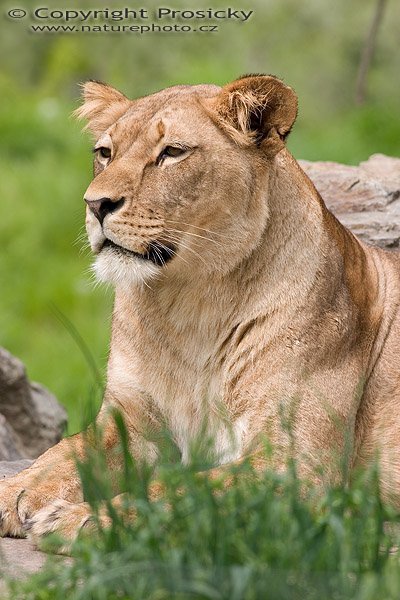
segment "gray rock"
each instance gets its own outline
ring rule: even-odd
[[[27,539],[5,538],[0,538],[0,572],[12,579],[19,579],[37,571],[42,568],[47,558],[46,554],[35,549],[31,543]]]
[[[357,166],[351,166],[330,162],[311,162],[299,160],[299,163],[314,183],[328,207],[338,218],[343,224],[364,241],[389,249],[399,248],[400,244],[400,159],[386,156],[381,154],[374,154],[366,161]]]
[[[27,468],[34,462],[28,459],[20,459],[18,460],[0,460],[0,481],[5,478],[14,475]]]
[[[67,421],[67,414],[51,393],[39,384],[29,382],[25,368],[21,361],[10,354],[7,350],[0,348],[0,417],[0,459],[35,458],[60,440]]]
[[[4,460],[11,461],[17,460],[20,456],[20,453],[18,449],[18,442],[14,432],[3,415],[0,413],[0,455]]]
[[[35,458],[60,440],[67,424],[67,414],[64,408],[58,402],[55,397],[43,386],[35,382],[31,382],[31,395],[35,414],[37,421],[37,435],[31,437],[29,445],[32,451],[29,457]]]

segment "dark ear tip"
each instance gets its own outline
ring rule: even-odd
[[[97,84],[102,86],[109,87],[106,83],[100,80],[94,79],[95,78],[90,78],[88,81],[88,82]]]
[[[235,81],[239,81],[244,79],[255,78],[267,78],[274,79],[283,83],[283,80],[277,76],[272,74],[258,73],[247,73],[249,74],[244,74],[234,80]]]

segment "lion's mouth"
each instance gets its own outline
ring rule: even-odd
[[[102,246],[102,250],[105,248],[111,248],[113,252],[119,253],[121,255],[139,258],[146,261],[149,261],[158,266],[164,267],[173,257],[176,253],[176,248],[172,244],[163,242],[155,241],[149,243],[147,251],[143,254],[132,251],[116,244],[107,238]]]

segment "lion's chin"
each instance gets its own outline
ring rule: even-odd
[[[129,255],[121,252],[116,252],[111,248],[104,248],[97,256],[93,266],[94,273],[99,281],[111,284],[117,287],[130,287],[140,285],[148,285],[147,282],[152,280],[160,275],[161,268],[150,261],[141,258],[133,254]]]

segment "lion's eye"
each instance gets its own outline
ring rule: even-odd
[[[100,147],[96,149],[101,158],[108,159],[111,157],[111,149],[107,147]]]
[[[165,158],[170,157],[175,158],[179,157],[188,152],[188,148],[186,148],[182,146],[175,146],[169,145],[164,148],[157,158],[156,163],[156,165],[160,165],[163,161]]]
[[[167,146],[164,150],[163,152],[164,156],[177,157],[185,153],[187,150],[186,148],[170,146]]]

